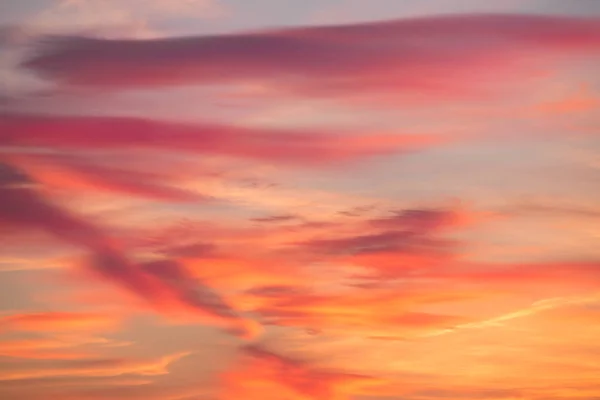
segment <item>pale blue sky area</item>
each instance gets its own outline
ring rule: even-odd
[[[207,32],[322,23],[336,23],[365,20],[387,19],[426,14],[467,12],[517,12],[583,15],[600,15],[600,3],[596,0],[509,0],[498,2],[470,0],[281,0],[214,0],[227,11],[222,17],[202,20],[195,15],[168,15],[167,18],[157,13],[152,16],[151,25],[174,34],[186,34]],[[4,0],[0,5],[0,24],[18,24],[33,18],[40,13],[59,8],[61,0]],[[118,9],[128,9],[127,1],[116,2]],[[130,4],[136,3],[135,7],[139,7],[140,1],[131,1]]]

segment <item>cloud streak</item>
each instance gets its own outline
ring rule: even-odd
[[[173,202],[200,202],[208,200],[208,196],[204,196],[175,187],[168,182],[168,177],[146,171],[126,167],[114,162],[98,162],[92,159],[67,155],[55,155],[37,154],[35,155],[13,155],[9,158],[14,164],[19,166],[36,178],[37,181],[48,187],[54,187],[75,190],[79,192],[105,192]]]
[[[306,165],[336,161],[415,150],[443,143],[452,139],[444,135],[414,134],[377,134],[310,132],[281,130],[277,131],[216,124],[190,124],[163,122],[143,118],[109,117],[48,116],[16,114],[0,115],[1,132],[0,143],[5,146],[29,146],[68,150],[88,150],[145,149],[237,157],[283,163],[300,162]]]
[[[137,360],[133,359],[100,359],[72,360],[64,361],[59,366],[47,368],[40,367],[36,368],[15,368],[10,371],[0,374],[0,381],[12,381],[35,378],[75,376],[90,377],[110,377],[130,374],[134,375],[149,376],[168,374],[168,368],[171,364],[190,354],[188,353],[181,353],[164,356],[156,359]]]
[[[189,84],[240,83],[251,81],[264,82],[275,89],[313,96],[381,99],[393,98],[396,92],[442,96],[454,96],[481,94],[493,88],[492,79],[533,78],[536,74],[548,72],[547,62],[554,56],[580,54],[597,54],[600,49],[600,31],[598,19],[572,17],[507,14],[477,14],[429,17],[359,24],[297,28],[233,34],[149,40],[106,40],[81,37],[50,38],[42,42],[39,52],[23,65],[66,84],[117,89]],[[535,62],[543,57],[546,65]]]
[[[113,330],[119,327],[120,323],[120,318],[114,314],[98,313],[70,312],[40,312],[38,313],[22,313],[7,315],[0,317],[0,327],[4,330],[10,330],[36,332],[50,332],[83,331]]]

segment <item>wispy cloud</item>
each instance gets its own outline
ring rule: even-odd
[[[65,360],[90,358],[94,354],[111,347],[127,345],[129,343],[122,343],[99,337],[89,337],[85,336],[81,337],[65,335],[31,339],[20,339],[6,340],[0,343],[0,355],[4,357],[31,359]],[[52,331],[69,331],[67,332],[79,331],[82,325],[86,327],[85,332],[89,330],[100,331],[105,329],[105,326],[79,322],[79,324],[67,323],[63,323],[58,329],[54,328],[50,329],[38,320],[36,324],[29,314],[30,319],[28,329],[37,333],[47,330]],[[23,322],[24,319],[22,314],[19,322],[16,327],[17,330],[25,330]],[[8,323],[15,330],[14,316],[10,316],[14,319]]]
[[[24,24],[28,30],[48,33],[69,31],[102,34],[112,33],[118,37],[150,37],[163,36],[163,32],[155,26],[157,22],[176,19],[186,16],[207,20],[221,18],[227,15],[227,9],[219,0],[177,0],[167,3],[155,0],[134,0],[126,3],[110,0],[106,1],[90,0],[60,0],[54,2],[47,8],[31,16]]]
[[[134,375],[149,376],[168,374],[168,368],[171,364],[188,355],[188,353],[181,353],[169,355],[155,359],[143,359],[139,360],[131,359],[119,359],[121,358],[110,359],[67,360],[58,365],[47,368],[36,366],[25,368],[20,368],[16,366],[9,372],[3,372],[0,376],[0,381],[12,381],[25,379],[49,377],[81,376],[88,377],[118,376],[130,374]]]
[[[120,323],[120,318],[113,314],[74,312],[35,312],[33,313],[19,313],[0,317],[0,325],[5,330],[29,331],[34,332],[46,331],[53,332],[67,331],[90,330],[94,331],[103,329],[112,330],[116,329]]]

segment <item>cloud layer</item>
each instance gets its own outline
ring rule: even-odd
[[[284,8],[300,19],[301,11],[288,4],[250,11],[241,3],[136,1],[143,10],[113,1],[60,1],[57,7],[27,16],[13,28],[0,30],[1,72],[11,83],[0,109],[0,398],[87,400],[228,400],[485,399],[571,400],[597,398],[600,261],[597,243],[597,172],[589,156],[597,146],[596,112],[600,97],[596,73],[600,56],[600,21],[597,16],[456,13],[328,26],[302,25],[254,30],[232,29]],[[218,33],[203,33],[214,25],[196,23],[206,9],[229,10]],[[71,14],[82,37],[59,20]],[[59,32],[54,36],[34,38],[35,32]],[[180,31],[197,32],[180,38]]]

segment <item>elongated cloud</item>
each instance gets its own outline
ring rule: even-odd
[[[281,163],[300,162],[305,164],[330,162],[383,154],[415,150],[446,142],[449,138],[445,136],[424,134],[399,135],[340,133],[265,130],[239,127],[234,125],[170,123],[138,118],[114,117],[94,117],[23,115],[0,115],[0,144],[6,146],[45,147],[64,150],[85,149],[89,150],[108,149],[147,149],[186,152],[274,161]]]
[[[541,285],[577,284],[578,286],[594,288],[598,283],[600,277],[597,272],[600,267],[600,262],[596,260],[583,261],[549,262],[504,264],[498,263],[492,264],[475,263],[447,270],[431,271],[427,274],[431,279],[450,282],[460,282],[468,284],[476,284],[489,287],[502,287],[516,289],[520,287],[524,288],[534,283]]]
[[[62,361],[62,363],[54,367],[46,368],[41,367],[25,368],[15,368],[10,371],[4,372],[0,375],[0,381],[11,381],[35,378],[52,377],[78,376],[87,377],[104,377],[125,375],[129,374],[147,376],[168,374],[168,368],[170,364],[190,354],[191,353],[179,353],[165,356],[155,359],[124,359],[120,358],[108,359],[97,359],[75,360]]]
[[[396,273],[402,273],[410,269],[428,268],[452,262],[458,251],[459,242],[446,236],[448,232],[462,228],[475,222],[485,220],[487,216],[458,208],[411,209],[398,211],[391,215],[351,222],[346,234],[336,237],[329,233],[325,239],[318,236],[294,244],[306,252],[314,253],[316,257],[361,265],[385,275],[392,276]]]
[[[66,312],[41,312],[39,313],[23,313],[8,315],[0,317],[0,329],[5,330],[10,330],[36,332],[55,332],[113,330],[119,326],[121,318],[117,315],[98,313]]]
[[[82,192],[106,192],[176,202],[197,202],[207,200],[207,196],[204,196],[172,186],[165,177],[153,173],[100,162],[82,157],[63,155],[48,155],[38,154],[34,156],[12,155],[11,160],[36,178],[37,181],[47,186],[75,190]]]
[[[0,356],[25,359],[56,360],[65,360],[89,358],[104,346],[119,345],[124,343],[115,342],[104,338],[94,337],[74,337],[68,336],[53,336],[41,338],[29,339],[21,339],[5,340],[0,343]],[[103,330],[105,327],[101,326],[99,327],[86,321],[81,321],[77,324],[67,323],[61,323],[59,328],[46,329],[39,321],[29,321],[29,325],[33,325],[32,329],[27,330],[38,333],[45,330],[69,332],[80,331],[82,326],[87,329],[82,330],[87,333],[88,329],[95,331]],[[8,323],[14,331],[16,325],[19,330],[23,331],[23,315],[21,315],[20,325],[15,323],[16,316],[12,315],[13,320]],[[91,351],[88,346],[95,346]],[[6,319],[3,324],[6,325]],[[31,314],[29,316],[31,320]]]
[[[312,293],[307,289],[288,287],[275,288],[270,290],[250,291],[259,298],[257,312],[263,317],[265,322],[277,325],[302,327],[320,330],[328,330],[341,332],[351,329],[355,332],[391,332],[408,334],[451,327],[459,323],[466,322],[467,318],[453,315],[445,315],[419,311],[419,307],[437,304],[458,302],[484,298],[490,295],[482,291],[455,290],[437,291],[423,289],[419,291],[373,290],[355,290],[341,294],[322,294]]]
[[[206,84],[257,81],[267,82],[275,88],[313,95],[360,97],[372,95],[393,97],[396,92],[430,93],[459,95],[479,93],[493,86],[493,80],[531,77],[546,71],[536,60],[564,54],[597,54],[600,50],[600,25],[597,19],[524,15],[483,15],[431,17],[348,25],[300,28],[208,36],[149,40],[106,40],[78,37],[51,38],[42,42],[39,52],[23,65],[68,84],[118,89],[199,83]]]

